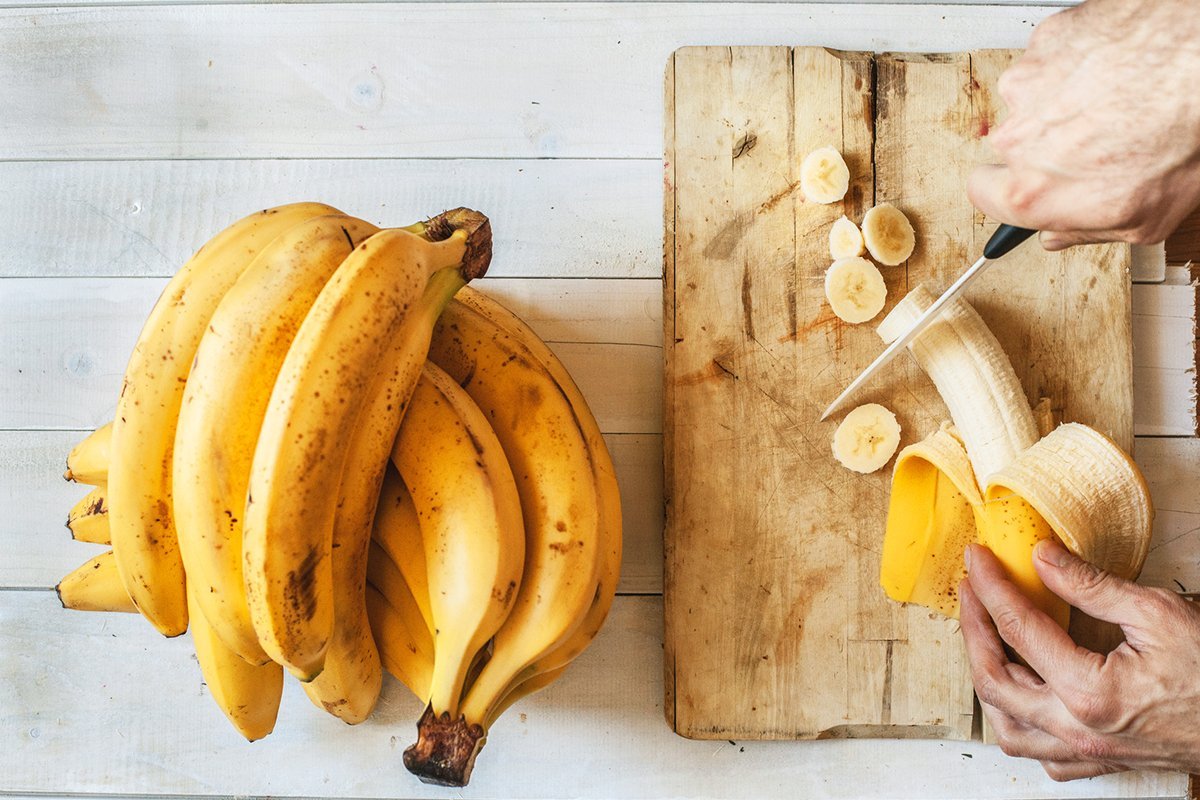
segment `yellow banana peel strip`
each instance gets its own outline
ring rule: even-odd
[[[1107,571],[1132,579],[1138,575],[1148,550],[1153,512],[1145,482],[1133,461],[1114,442],[1085,425],[1069,424],[1057,428],[992,477],[981,491],[962,442],[948,424],[926,439],[903,450],[896,462],[883,549],[881,583],[890,599],[923,605],[953,618],[959,617],[957,586],[966,573],[962,560],[964,548],[971,543],[986,544],[1003,564],[1012,580],[1036,605],[1066,627],[1070,608],[1042,584],[1033,567],[1032,550],[1039,540],[1055,536],[1072,552]]]

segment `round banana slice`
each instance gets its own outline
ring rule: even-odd
[[[882,405],[872,403],[860,406],[849,412],[834,433],[832,448],[835,458],[845,467],[855,472],[870,473],[881,469],[894,455],[900,442],[901,429],[894,414]]]
[[[827,271],[825,278],[825,292],[831,308],[838,317],[847,323],[861,323],[873,319],[884,307],[887,293],[886,285],[880,271],[867,259],[857,256],[836,260]]]
[[[864,250],[864,241],[863,236],[857,225],[845,216],[843,216],[833,223],[829,233],[829,243],[831,256],[834,260],[863,255]]]
[[[813,151],[806,156],[801,164],[800,175],[801,189],[807,201],[823,204],[838,202],[844,197],[848,189],[850,176],[848,167],[840,153],[830,145]]]
[[[911,256],[915,243],[915,236],[913,228],[906,216],[900,210],[889,204],[881,204],[870,209],[863,218],[862,233],[866,247],[872,256],[880,263],[891,266],[900,264]]]

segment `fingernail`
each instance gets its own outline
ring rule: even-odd
[[[1034,552],[1037,557],[1042,561],[1058,567],[1065,566],[1070,556],[1069,552],[1058,543],[1054,538],[1041,540],[1035,545]]]
[[[964,551],[963,558],[963,562],[965,567],[969,572],[971,568],[971,552],[972,548],[969,544]]]

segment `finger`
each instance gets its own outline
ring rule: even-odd
[[[1057,727],[1063,720],[1049,717],[1061,708],[1061,704],[1051,697],[1044,683],[1023,666],[1011,663],[1004,651],[1003,643],[986,609],[974,592],[970,578],[960,583],[960,625],[976,692],[982,704],[994,707],[1005,714],[1038,727]]]
[[[1115,234],[1100,231],[1094,232],[1083,231],[1071,232],[1043,231],[1039,233],[1040,244],[1046,250],[1052,252],[1060,251],[1076,245],[1117,241]]]
[[[995,707],[981,702],[981,708],[992,728],[995,735],[997,744],[1005,754],[1014,757],[1029,758],[1041,761],[1071,761],[1078,757],[1070,746],[1053,735],[1023,723]]]
[[[1034,566],[1044,584],[1057,595],[1094,618],[1115,624],[1142,627],[1147,623],[1142,607],[1138,602],[1138,595],[1144,591],[1135,584],[1099,569],[1074,555],[1054,539],[1047,539],[1038,543],[1034,550]]]
[[[992,619],[1001,638],[1010,645],[1049,686],[1055,695],[1061,697],[1093,678],[1099,665],[1103,663],[1103,657],[1077,645],[1059,625],[1024,596],[1008,578],[1003,567],[987,547],[972,545],[967,549],[970,555],[969,574],[970,589]]]
[[[970,202],[988,217],[997,221],[1036,230],[1042,229],[1041,219],[1032,207],[1034,196],[1031,187],[1019,186],[1020,196],[1015,194],[1018,188],[1017,180],[1007,165],[981,165],[974,169],[968,179],[967,192]]]
[[[1096,762],[1080,761],[1064,761],[1042,760],[1042,765],[1048,776],[1052,779],[1060,782],[1088,778],[1124,771],[1125,768]]]

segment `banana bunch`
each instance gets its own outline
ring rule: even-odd
[[[274,730],[285,672],[297,677],[314,705],[353,725],[369,718],[387,670],[426,705],[405,765],[425,781],[464,785],[490,725],[512,702],[552,682],[598,633],[615,594],[621,554],[620,501],[613,467],[594,418],[576,385],[545,344],[516,316],[465,284],[485,272],[491,255],[490,225],[479,213],[460,208],[405,228],[381,229],[322,204],[304,203],[264,211],[241,220],[206,244],[171,280],[142,331],[127,369],[115,418],[70,451],[65,478],[96,487],[68,512],[73,538],[110,547],[62,579],[57,589],[64,608],[141,613],[167,637],[190,630],[203,677],[220,709],[251,742]]]

